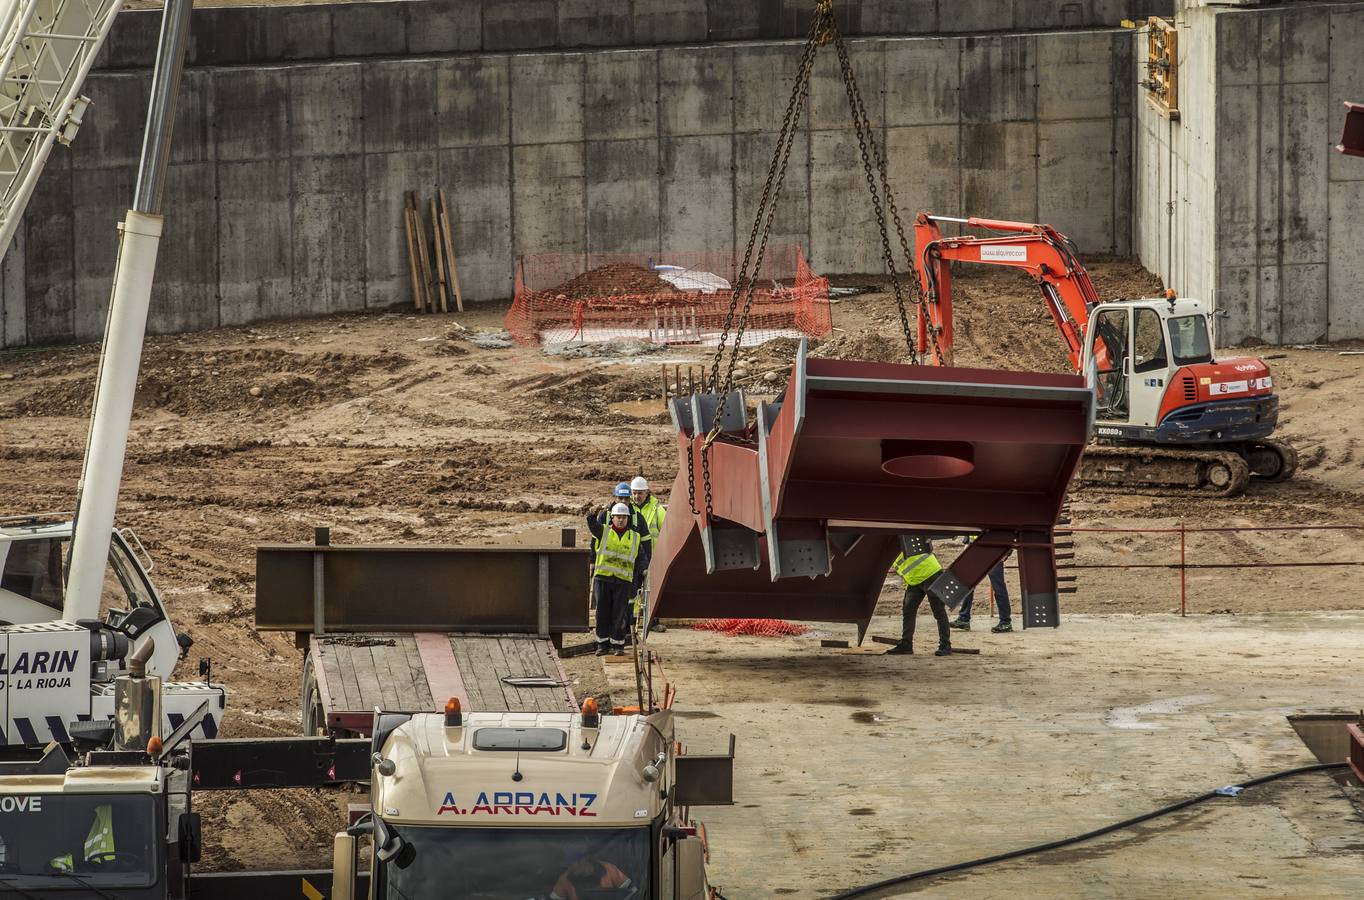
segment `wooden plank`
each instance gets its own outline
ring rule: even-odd
[[[428,312],[435,311],[434,285],[428,247],[429,247],[422,219],[414,200],[413,214],[414,226],[416,234],[422,284],[425,291],[424,304],[424,310]]]
[[[388,656],[394,647],[384,644],[376,643],[368,648],[375,671],[380,693],[381,707],[387,710],[404,710],[395,682],[394,675],[388,663]]]
[[[447,285],[444,261],[443,241],[436,199],[434,195],[429,202],[430,214],[432,223],[435,271],[437,286],[435,306],[442,312],[448,312]]]
[[[451,224],[451,216],[444,190],[440,188],[438,192],[440,203],[441,231],[444,241],[444,250],[449,272],[449,281],[455,296],[458,311],[462,313],[465,309],[456,262]]]
[[[465,689],[470,701],[470,709],[474,711],[485,711],[487,707],[482,694],[481,687],[473,676],[474,666],[463,638],[451,634],[449,638],[456,662],[460,670]]]
[[[404,196],[404,216],[411,283],[413,295],[414,306],[417,311],[422,311],[424,304],[424,298],[420,275],[420,260],[417,250],[415,230],[413,220],[413,211],[415,203],[412,192],[407,192]]]
[[[462,673],[466,686],[472,684],[476,685],[482,702],[476,711],[498,712],[507,710],[505,699],[501,689],[501,684],[496,680],[495,669],[491,655],[487,648],[487,640],[479,637],[460,637],[460,641],[468,658],[468,669],[462,668]]]
[[[552,645],[547,641],[536,639],[521,639],[516,641],[520,653],[526,661],[525,666],[527,674],[547,677],[562,681],[567,681],[562,672],[553,664]],[[574,705],[566,687],[553,689],[543,688],[533,690],[536,711],[545,712],[573,711]]]
[[[358,709],[370,710],[377,706],[382,706],[383,698],[373,657],[368,648],[350,648],[350,659],[354,671],[361,704]]]
[[[434,704],[442,710],[448,697],[458,697],[462,708],[473,710],[449,637],[442,633],[419,633],[413,637],[423,666],[423,677]]]
[[[509,674],[520,674],[509,660],[503,646],[504,638],[491,638],[486,643],[493,660],[494,668],[493,675],[497,680],[503,694],[507,709],[511,711],[527,711],[527,698],[523,698],[519,689],[500,681],[502,677]]]
[[[344,701],[344,688],[336,662],[326,645],[314,638],[312,642],[312,652],[314,669],[318,681],[320,696],[324,711],[339,708],[336,703]]]
[[[333,648],[336,652],[336,658],[346,684],[347,702],[344,710],[365,710],[363,695],[360,691],[351,648],[347,646],[334,644]]]
[[[405,635],[402,642],[407,665],[408,676],[411,681],[412,701],[416,709],[436,709],[436,704],[426,677],[424,664],[418,651],[418,646],[414,635]]]

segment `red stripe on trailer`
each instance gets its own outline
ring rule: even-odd
[[[444,710],[447,698],[458,697],[462,709],[472,711],[462,676],[458,666],[448,634],[427,632],[413,634],[431,693],[438,710]]]

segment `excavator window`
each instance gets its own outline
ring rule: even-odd
[[[1096,333],[1093,349],[1093,354],[1096,365],[1098,410],[1102,417],[1108,419],[1127,419],[1129,410],[1126,367],[1129,354],[1129,310],[1125,308],[1101,310],[1093,320]]]
[[[1161,318],[1155,310],[1147,308],[1140,308],[1135,311],[1133,359],[1135,373],[1141,373],[1165,370],[1168,366],[1166,350]]]
[[[1184,366],[1212,362],[1212,354],[1206,317],[1202,315],[1190,315],[1171,318],[1169,324],[1171,347],[1174,361],[1177,366]]]

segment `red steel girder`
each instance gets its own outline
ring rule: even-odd
[[[808,358],[803,341],[785,392],[774,404],[758,403],[756,423],[747,423],[741,393],[730,394],[720,434],[707,449],[704,442],[721,398],[709,393],[671,401],[681,460],[669,516],[657,542],[651,568],[651,608],[654,615],[771,617],[864,623],[869,620],[893,557],[918,538],[973,534],[978,538],[929,589],[953,606],[1012,550],[1018,551],[1022,576],[1025,626],[1057,625],[1052,530],[1092,425],[1092,394],[1077,376]],[[710,455],[713,522],[704,511],[703,452]],[[697,515],[687,509],[689,447],[693,458]]]

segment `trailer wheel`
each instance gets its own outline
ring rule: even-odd
[[[326,724],[325,715],[317,682],[312,654],[307,654],[305,658],[303,669],[301,696],[301,724],[303,734],[309,736],[326,736]]]

